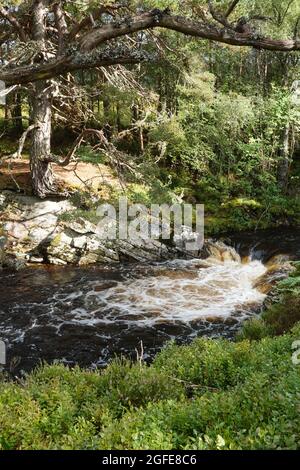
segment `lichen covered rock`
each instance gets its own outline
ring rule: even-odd
[[[22,260],[27,263],[48,263],[58,265],[74,264],[83,265],[118,262],[122,260],[139,261],[158,261],[188,255],[185,249],[185,240],[191,240],[191,233],[184,231],[181,239],[165,242],[154,239],[146,239],[139,237],[123,240],[116,239],[112,240],[105,236],[105,230],[100,230],[98,225],[84,218],[80,215],[76,218],[62,216],[71,213],[76,215],[76,208],[69,200],[43,200],[14,193],[9,191],[1,192],[0,203],[1,214],[0,239],[5,236],[5,249],[3,240],[0,244],[0,261],[9,254],[10,259]],[[190,253],[190,257],[199,255],[197,253]]]

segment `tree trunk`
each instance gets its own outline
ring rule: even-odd
[[[279,164],[278,169],[278,183],[281,190],[285,192],[287,188],[288,184],[288,178],[291,160],[290,153],[290,125],[288,122],[285,129],[283,139],[283,145]]]
[[[104,97],[103,98],[103,114],[104,122],[103,131],[105,136],[109,141],[110,137],[111,139],[112,131],[110,123],[110,101],[108,97],[106,96]]]
[[[44,198],[55,191],[52,169],[49,160],[51,156],[51,84],[46,81],[40,81],[35,84],[34,89],[34,94],[32,98],[32,123],[36,126],[32,132],[32,137],[30,157],[31,179],[32,177],[33,192],[39,197]]]
[[[13,107],[12,112],[13,126],[17,133],[21,134],[23,131],[22,110],[22,99],[21,95],[19,91],[16,91],[13,97]]]
[[[53,180],[53,174],[50,162],[51,154],[51,119],[52,91],[51,82],[45,80],[41,80],[34,83],[33,93],[31,106],[32,110],[32,114],[31,119],[34,126],[32,133],[30,160],[30,164],[33,192],[42,199],[55,192]],[[34,41],[38,42],[40,48],[45,47],[46,27],[46,17],[48,12],[49,0],[35,0],[34,4],[32,24],[32,34]],[[43,52],[41,53],[41,60],[47,59]]]

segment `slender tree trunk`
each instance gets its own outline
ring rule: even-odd
[[[34,94],[32,98],[32,120],[35,127],[32,133],[32,137],[30,157],[30,164],[33,190],[36,195],[43,198],[55,191],[53,180],[52,168],[48,158],[51,156],[51,84],[45,81],[35,82],[34,89]]]
[[[122,128],[121,121],[121,109],[120,104],[117,100],[116,109],[116,113],[117,119],[116,117],[117,125],[117,131],[120,132],[121,132]]]
[[[104,122],[104,126],[103,131],[107,139],[110,139],[112,134],[112,131],[110,123],[110,100],[106,97],[107,96],[103,97],[103,106]]]
[[[52,169],[49,162],[51,154],[51,103],[52,99],[51,82],[45,80],[41,80],[34,83],[34,88],[32,98],[32,122],[35,126],[32,132],[30,159],[30,164],[33,192],[38,196],[43,198],[55,192]],[[46,18],[49,4],[49,0],[35,0],[34,4],[32,26],[32,31],[33,39],[39,43],[40,47],[45,46],[46,26]],[[43,51],[41,52],[41,60],[45,59]]]
[[[282,191],[286,191],[288,184],[288,178],[290,165],[291,161],[290,156],[290,124],[287,124],[284,132],[283,139],[283,145],[282,149],[280,162],[278,168],[278,182],[279,186]]]
[[[11,103],[9,95],[6,97],[5,108],[5,117],[4,115],[5,121],[5,129],[9,128],[9,122],[11,118]]]
[[[13,101],[14,103],[12,112],[13,124],[14,129],[20,134],[23,132],[22,111],[22,98],[20,92],[17,91],[14,95]]]

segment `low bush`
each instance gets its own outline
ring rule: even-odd
[[[104,371],[86,371],[77,367],[72,369],[60,364],[42,366],[26,377],[21,384],[2,379],[0,383],[0,449],[9,449],[289,449],[300,448],[299,417],[300,395],[300,368],[291,361],[293,341],[300,338],[300,324],[289,333],[278,337],[268,337],[258,341],[245,340],[237,343],[224,340],[197,339],[189,346],[178,346],[171,343],[161,352],[150,366],[116,359]]]
[[[274,293],[276,298],[278,298],[278,302],[272,305],[262,313],[259,318],[254,318],[244,323],[242,328],[237,337],[238,340],[242,340],[246,339],[253,340],[258,340],[268,336],[281,335],[291,330],[296,323],[300,322],[300,266],[298,262],[294,263],[296,269],[292,272],[288,278],[281,281],[277,284]]]

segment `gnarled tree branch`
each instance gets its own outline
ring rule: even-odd
[[[75,52],[69,52],[69,55],[62,56],[50,62],[13,68],[0,68],[0,79],[9,84],[24,83],[51,78],[55,76],[76,70],[108,65],[136,63],[146,59],[143,53],[140,57],[136,53],[115,55],[105,51],[95,51],[96,48],[107,41],[140,31],[160,27],[179,32],[191,36],[237,46],[247,46],[274,51],[282,51],[286,52],[300,50],[300,42],[297,38],[283,40],[259,37],[253,32],[239,33],[233,29],[221,28],[209,23],[196,21],[180,16],[175,16],[159,10],[155,10],[151,12],[144,13],[123,21],[109,23],[87,33],[74,45]]]
[[[75,24],[71,31],[70,32],[68,37],[69,41],[73,40],[83,29],[92,25],[93,27],[93,21],[97,20],[97,19],[101,18],[102,15],[106,13],[107,14],[113,15],[115,11],[116,11],[122,7],[124,5],[118,4],[114,5],[108,6],[101,6],[92,10],[90,14],[87,16],[81,21]]]
[[[111,23],[86,34],[80,41],[82,52],[88,51],[111,39],[119,37],[146,29],[160,27],[180,32],[184,34],[196,37],[238,46],[250,46],[277,51],[285,51],[300,50],[300,42],[291,39],[283,40],[277,40],[269,38],[257,38],[256,34],[250,35],[240,34],[228,29],[221,29],[216,26],[209,23],[195,21],[184,17],[167,14],[163,12],[159,13],[147,12],[120,23]]]

